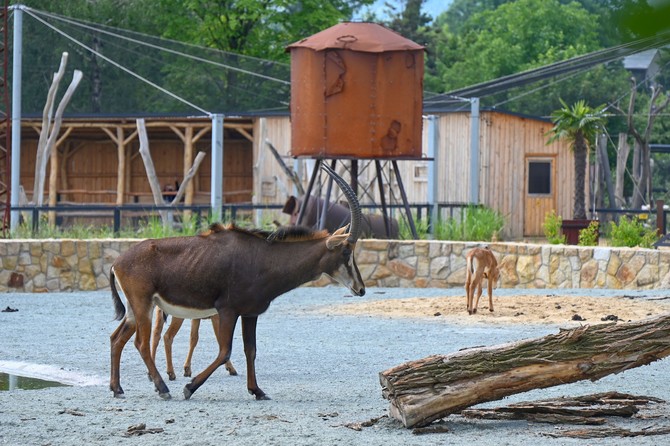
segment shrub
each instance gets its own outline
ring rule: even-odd
[[[566,244],[566,236],[561,233],[562,217],[557,215],[554,210],[553,210],[545,215],[545,220],[543,224],[543,228],[545,236],[547,240],[550,244]]]
[[[619,223],[611,222],[610,237],[610,242],[613,247],[635,247],[652,248],[654,243],[659,239],[656,229],[654,228],[645,227],[642,221],[637,216],[631,217],[623,216],[619,219]]]
[[[597,246],[599,238],[599,222],[594,220],[590,222],[588,227],[579,231],[578,242],[578,246]]]
[[[442,240],[469,241],[490,241],[499,239],[499,234],[504,226],[505,222],[504,218],[500,212],[484,206],[468,206],[463,212],[459,218],[451,218],[437,222],[434,233],[435,239]]]

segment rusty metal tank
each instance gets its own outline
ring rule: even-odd
[[[291,103],[292,155],[318,158],[411,159],[421,158],[423,76],[424,72],[424,48],[379,24],[358,22],[344,22],[288,46],[291,59]]]

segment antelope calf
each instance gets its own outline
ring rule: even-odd
[[[172,346],[174,338],[179,331],[183,324],[184,319],[173,316],[165,334],[163,337],[168,376],[169,380],[175,380],[176,376],[174,369],[172,358]],[[184,365],[184,377],[191,377],[192,373],[191,362],[194,351],[199,339],[200,319],[192,319],[189,343],[189,348]],[[151,339],[151,358],[155,362],[156,353],[167,315],[159,308],[155,308],[154,324]],[[209,319],[211,319],[215,335],[218,341],[219,335],[218,328],[219,320],[216,314]],[[229,374],[233,376],[238,374],[231,361],[227,361],[224,365]]]
[[[365,285],[355,262],[354,253],[361,226],[361,209],[353,189],[327,165],[320,164],[342,190],[350,204],[351,224],[332,232],[299,229],[297,235],[290,228],[269,232],[214,224],[205,233],[195,236],[143,240],[115,259],[110,271],[110,283],[116,316],[122,322],[110,337],[111,353],[110,389],[117,398],[124,394],[120,381],[120,360],[125,344],[135,334],[135,345],[161,398],[170,398],[169,390],[157,369],[150,350],[151,314],[156,306],[174,317],[189,319],[200,319],[218,315],[219,351],[214,361],[186,385],[183,392],[185,399],[189,399],[217,368],[229,360],[236,323],[241,317],[242,333],[247,370],[247,390],[258,400],[269,399],[257,384],[255,368],[256,348],[256,329],[258,316],[266,311],[275,298],[325,274],[349,288],[355,296],[365,295]],[[128,308],[122,303],[116,283],[126,297]]]
[[[467,310],[470,315],[476,313],[479,300],[482,294],[482,280],[487,279],[489,303],[489,311],[494,312],[492,294],[493,287],[497,284],[500,274],[496,258],[488,246],[483,248],[474,248],[467,253],[466,258],[466,281],[465,285],[467,304]],[[475,288],[477,289],[476,301],[474,298]]]

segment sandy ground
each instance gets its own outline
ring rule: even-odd
[[[489,311],[489,300],[485,293],[480,300],[477,313],[469,316],[466,310],[466,294],[446,297],[415,297],[407,299],[381,299],[372,301],[333,306],[320,310],[334,314],[349,315],[366,315],[387,318],[436,318],[451,324],[482,325],[516,324],[556,324],[566,327],[612,321],[630,321],[658,315],[670,310],[670,297],[658,296],[653,299],[639,299],[634,295],[621,294],[605,299],[601,297],[585,295],[566,295],[549,291],[544,294],[523,294],[523,290],[517,290],[520,294],[498,296],[494,290],[493,311]]]
[[[168,401],[160,400],[146,376],[146,368],[131,342],[125,348],[121,366],[121,380],[127,398],[115,400],[109,390],[109,336],[116,326],[109,292],[32,294],[0,294],[0,309],[13,308],[16,312],[0,312],[0,371],[60,380],[71,386],[36,390],[0,391],[0,445],[223,445],[391,445],[546,445],[653,445],[670,443],[670,435],[632,438],[616,437],[594,440],[553,438],[546,435],[584,426],[559,426],[518,421],[473,421],[454,414],[443,421],[449,432],[418,436],[387,416],[388,402],[382,398],[378,374],[401,363],[435,354],[448,354],[468,347],[497,344],[544,336],[576,324],[602,323],[600,319],[613,314],[626,321],[668,311],[666,290],[630,292],[607,290],[496,290],[492,315],[483,301],[478,315],[466,315],[463,289],[370,289],[364,298],[353,297],[342,287],[300,288],[278,298],[259,320],[257,370],[259,384],[273,400],[257,402],[246,393],[244,357],[239,329],[235,335],[232,359],[241,375],[231,377],[221,368],[188,400],[183,400],[181,389],[190,380],[181,376],[168,384],[174,397]],[[593,382],[586,381],[522,393],[487,405],[499,406],[515,402],[614,391],[653,396],[670,402],[670,388],[667,384],[668,358]],[[664,402],[634,418],[608,420],[608,426],[640,431],[670,426],[670,408]],[[193,362],[194,371],[203,370],[217,354],[212,329],[204,323]],[[183,328],[174,342],[175,365],[183,363],[188,341],[188,328]],[[156,359],[160,371],[165,369],[162,349]],[[587,321],[572,321],[573,314],[578,314]],[[367,428],[360,425],[378,419]]]

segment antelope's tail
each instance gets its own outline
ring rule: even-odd
[[[112,293],[112,297],[114,305],[115,312],[115,316],[114,320],[121,320],[125,315],[126,309],[121,299],[116,287],[116,283],[114,271],[113,266],[110,270],[110,285]]]

